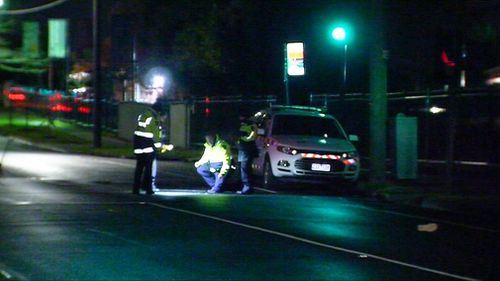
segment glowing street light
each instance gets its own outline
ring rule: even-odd
[[[165,84],[165,77],[160,75],[155,75],[152,80],[152,87],[155,88],[163,88]]]
[[[346,41],[347,34],[345,28],[343,27],[335,27],[332,32],[331,35],[332,36],[334,40],[344,42]],[[344,58],[343,79],[343,93],[345,93],[347,89],[346,88],[347,68],[347,43],[344,43]]]
[[[342,27],[336,27],[332,32],[332,36],[335,40],[340,41],[344,41],[346,37],[346,32],[344,28]]]

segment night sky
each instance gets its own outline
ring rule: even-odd
[[[189,8],[197,9],[207,3],[214,3],[219,10],[230,12],[220,14],[230,17],[219,21],[235,26],[223,26],[223,32],[218,31],[223,47],[222,59],[225,64],[219,76],[209,81],[220,80],[217,85],[228,85],[227,80],[240,80],[230,87],[222,87],[222,91],[233,92],[237,91],[262,94],[272,94],[283,91],[282,73],[283,53],[283,43],[290,41],[303,41],[306,46],[306,76],[290,82],[297,91],[310,92],[338,92],[341,88],[343,61],[343,46],[334,43],[329,36],[330,28],[335,21],[348,21],[352,28],[352,38],[348,45],[348,92],[368,92],[368,57],[370,49],[370,1],[322,1],[318,0],[300,1],[293,0],[267,1],[222,0],[218,1],[137,1],[127,0],[115,1],[103,0],[103,12],[105,20],[104,33],[106,37],[116,40],[111,33],[113,15],[124,13],[132,16],[135,23],[141,25],[141,56],[144,62],[163,64],[176,69],[176,63],[171,57],[173,41],[179,29],[188,26],[186,22],[203,13],[203,8],[191,14]],[[389,91],[414,90],[442,87],[445,76],[440,57],[441,51],[446,50],[451,59],[458,61],[460,52],[464,45],[468,55],[467,68],[470,72],[470,84],[476,86],[483,86],[485,70],[499,65],[500,2],[496,1],[462,1],[386,1],[386,26],[385,35],[387,48],[390,52],[388,81]],[[55,9],[21,18],[69,17],[77,29],[72,29],[73,51],[91,47],[91,0],[71,0]],[[27,7],[48,1],[11,1],[10,9]],[[177,74],[186,83],[194,82],[203,84],[203,79],[181,77],[185,74]],[[140,2],[143,8],[129,10]],[[184,20],[171,17],[187,15]]]

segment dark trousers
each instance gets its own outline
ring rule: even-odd
[[[240,161],[239,162],[240,169],[241,181],[243,186],[243,190],[245,191],[251,189],[252,180],[251,176],[251,172],[252,158],[248,157],[246,160]]]
[[[145,189],[147,193],[152,193],[152,164],[155,157],[154,153],[145,153],[136,155],[136,165],[134,178],[133,193],[138,193],[141,188]]]
[[[197,168],[197,173],[202,176],[205,182],[209,185],[212,190],[216,191],[220,191],[223,185],[225,180],[225,176],[220,175],[218,171],[220,170],[223,164],[221,162],[219,163],[214,163],[206,164],[202,165]],[[210,168],[212,168],[216,170],[216,172],[212,172],[211,173]]]

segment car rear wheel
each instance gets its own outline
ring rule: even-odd
[[[262,181],[263,188],[269,188],[273,187],[276,183],[276,178],[273,173],[270,161],[267,157],[264,164],[264,171]]]

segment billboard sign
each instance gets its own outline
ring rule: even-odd
[[[287,43],[286,48],[287,57],[286,55],[287,63],[286,61],[287,70],[287,74],[290,76],[301,76],[305,75],[304,58],[304,43],[300,42],[296,42],[292,43]]]
[[[38,22],[29,21],[23,23],[23,53],[30,57],[39,57],[40,53],[39,41],[40,33],[40,27]]]
[[[49,19],[49,27],[48,54],[50,58],[66,58],[67,54],[67,35],[68,27],[67,20],[63,19]]]

